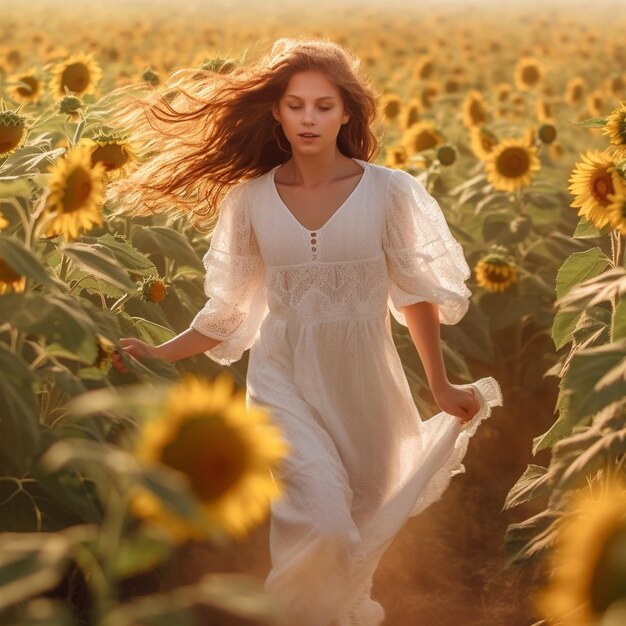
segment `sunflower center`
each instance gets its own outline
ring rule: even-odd
[[[0,125],[0,155],[14,149],[19,144],[23,131],[23,126],[14,126],[12,125],[8,126]]]
[[[399,101],[394,99],[395,100],[391,100],[386,104],[384,112],[386,117],[390,119],[395,119],[399,115],[400,111],[400,105]]]
[[[408,128],[419,121],[419,111],[417,107],[413,106],[409,109],[406,126]]]
[[[185,474],[191,485],[193,492],[203,501],[210,502],[220,498],[239,480],[245,470],[248,455],[245,443],[237,433],[220,419],[215,417],[203,417],[189,420],[182,425],[174,440],[163,449],[161,461],[166,465]]]
[[[414,148],[416,152],[418,152],[429,149],[434,148],[438,144],[438,140],[436,135],[429,131],[425,130],[417,134],[415,138],[414,144]]]
[[[469,111],[471,118],[475,124],[485,121],[485,116],[483,108],[480,102],[474,99],[471,103]]]
[[[111,143],[103,146],[98,146],[92,154],[92,164],[99,162],[103,163],[107,171],[110,171],[122,167],[128,161],[128,157],[122,146],[116,143]]]
[[[540,74],[536,66],[532,65],[527,65],[529,66],[524,67],[521,74],[523,82],[529,85],[532,85],[538,82],[540,78]]]
[[[528,171],[530,163],[528,155],[524,149],[517,147],[510,147],[503,150],[497,160],[497,168],[499,173],[505,177],[514,178],[524,175]]]
[[[81,62],[69,64],[62,73],[61,82],[62,86],[67,86],[71,91],[79,93],[83,92],[88,87],[90,76],[87,67]]]
[[[92,188],[92,179],[88,171],[81,166],[77,166],[71,174],[67,177],[65,190],[63,196],[62,211],[65,213],[73,213],[81,209],[85,204],[87,199],[90,195]]]
[[[486,267],[485,274],[490,283],[504,283],[509,281],[509,277],[507,272],[501,272],[501,268],[506,266],[489,264]]]
[[[27,97],[31,96],[38,91],[39,81],[35,77],[29,76],[24,76],[19,79],[20,83],[24,83],[26,85],[21,85],[17,88],[17,92],[22,96]]]
[[[593,179],[592,186],[593,194],[596,200],[604,205],[609,204],[607,195],[614,193],[614,189],[611,177],[606,171],[600,173]]]
[[[0,283],[9,284],[17,283],[21,280],[22,276],[13,270],[13,268],[7,264],[4,260],[0,259]]]

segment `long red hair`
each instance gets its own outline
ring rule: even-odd
[[[276,41],[267,55],[246,65],[229,64],[215,69],[181,69],[171,75],[165,85],[165,94],[156,91],[144,99],[131,96],[124,99],[110,115],[112,124],[128,132],[128,138],[140,156],[141,163],[128,177],[108,183],[106,199],[117,204],[123,213],[138,215],[166,212],[172,214],[187,213],[198,230],[210,230],[219,211],[219,202],[230,187],[243,180],[259,176],[290,158],[289,142],[271,113],[271,106],[281,99],[293,74],[299,71],[320,70],[339,88],[350,119],[342,127],[337,140],[338,148],[346,156],[371,162],[378,154],[382,126],[377,114],[376,102],[377,96],[366,77],[360,74],[358,57],[336,43],[320,38],[283,38]]]

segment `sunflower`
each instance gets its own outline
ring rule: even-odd
[[[417,60],[414,71],[414,77],[419,80],[427,80],[431,78],[434,72],[435,68],[433,59],[431,55],[425,55]]]
[[[9,226],[9,222],[6,219],[2,213],[0,213],[0,231]]]
[[[452,145],[448,144],[444,144],[437,148],[436,156],[437,160],[442,164],[440,165],[448,166],[452,165],[456,161],[457,155],[456,149]]]
[[[609,222],[608,207],[611,203],[610,195],[620,191],[624,185],[616,169],[615,164],[610,154],[597,150],[591,150],[581,155],[582,162],[577,163],[569,179],[570,184],[567,189],[576,197],[570,207],[579,207],[578,215],[583,216],[594,224],[597,228],[601,228]]]
[[[390,168],[399,169],[406,167],[408,164],[409,156],[405,147],[401,145],[390,147],[387,149],[385,165]]]
[[[133,148],[132,144],[128,142],[125,136],[117,132],[107,132],[102,130],[91,138],[84,138],[80,140],[79,145],[85,145],[91,148],[91,163],[94,165],[99,162],[104,165],[108,179],[114,179],[126,176],[133,163],[137,163],[139,159]]]
[[[566,86],[565,99],[568,104],[573,106],[582,103],[586,89],[585,81],[579,77],[573,77],[568,82]]]
[[[612,145],[620,146],[620,150],[626,149],[626,102],[620,102],[619,106],[609,114],[606,123],[603,128],[603,134],[609,135],[609,140]]]
[[[26,281],[25,277],[14,270],[5,260],[0,257],[0,295],[9,292],[20,292],[24,290]]]
[[[89,230],[95,225],[103,225],[101,210],[104,196],[105,176],[105,166],[101,163],[91,164],[91,149],[87,146],[78,145],[48,169],[52,174],[49,186],[50,191],[46,206],[50,220],[47,225],[46,236],[62,234],[69,239],[77,237],[81,229]]]
[[[621,185],[614,193],[607,196],[609,203],[606,210],[612,229],[618,229],[622,234],[626,236],[626,185]]]
[[[112,356],[116,350],[115,345],[107,338],[97,333],[96,337],[97,355],[93,365],[98,368],[104,370],[110,366],[112,362]]]
[[[402,100],[397,94],[389,93],[382,96],[380,108],[386,121],[394,122],[398,120],[402,110]]]
[[[541,142],[545,144],[550,144],[554,142],[557,137],[557,132],[556,127],[549,123],[544,123],[538,128],[537,135]]]
[[[37,77],[37,71],[32,69],[14,74],[7,79],[7,84],[10,85],[8,92],[9,96],[15,101],[26,104],[35,103],[41,100],[43,93],[43,83],[41,79]]]
[[[591,116],[595,117],[599,117],[605,114],[605,112],[607,105],[604,95],[601,91],[595,90],[587,97],[587,108]]]
[[[626,82],[622,77],[618,76],[614,76],[606,79],[605,82],[605,87],[608,92],[617,98],[623,96],[626,90]]]
[[[401,123],[402,128],[405,130],[417,123],[420,119],[422,108],[419,100],[413,98],[408,101],[403,109]]]
[[[0,159],[5,158],[14,153],[24,142],[27,132],[25,123],[26,119],[14,111],[4,110],[0,114]]]
[[[142,490],[135,493],[132,502],[134,513],[168,529],[174,538],[181,541],[191,538],[202,538],[210,528],[220,527],[233,536],[241,537],[254,525],[265,517],[272,499],[280,496],[281,484],[271,472],[288,451],[288,446],[281,436],[280,430],[270,422],[268,413],[260,407],[246,408],[245,391],[234,392],[234,380],[228,373],[222,373],[212,382],[188,376],[170,391],[162,412],[158,418],[147,423],[138,435],[136,447],[137,458],[149,464],[162,464],[182,474],[199,504],[205,523],[201,524],[180,517],[170,510],[153,494]]]
[[[498,143],[498,138],[490,131],[483,127],[473,127],[469,129],[470,137],[470,147],[472,151],[477,158],[482,160],[486,159],[488,155]]]
[[[500,103],[507,102],[511,93],[512,89],[512,85],[509,83],[501,83],[496,86],[495,90],[496,94],[496,101]]]
[[[415,124],[406,130],[402,138],[402,144],[406,146],[407,150],[410,155],[426,150],[434,148],[446,141],[443,136],[436,128],[433,122],[424,120]]]
[[[571,512],[565,516],[558,530],[557,541],[552,559],[552,573],[547,585],[533,595],[532,601],[541,615],[551,621],[556,620],[563,626],[595,626],[606,621],[601,620],[609,609],[623,603],[626,598],[626,561],[623,557],[626,550],[626,487],[618,484],[610,484],[603,488],[598,498],[593,497],[586,491],[576,492],[571,501]]]
[[[548,123],[554,123],[554,118],[550,104],[542,97],[538,97],[536,101],[535,106],[536,115],[537,119],[541,122]]]
[[[514,76],[515,83],[519,90],[524,91],[528,91],[538,86],[543,80],[545,73],[544,66],[534,57],[528,56],[520,59],[516,65]]]
[[[435,96],[441,91],[437,83],[432,82],[426,85],[425,85],[422,91],[420,100],[421,104],[424,108],[429,108],[433,103]]]
[[[503,191],[512,191],[530,184],[533,173],[540,169],[540,163],[535,145],[530,145],[527,137],[520,139],[504,139],[490,152],[485,161],[488,181],[492,184],[494,188]]]
[[[487,110],[487,106],[481,93],[477,90],[473,89],[468,92],[465,97],[462,104],[462,123],[467,128],[478,126],[482,126],[487,120],[488,113]]]
[[[143,280],[139,288],[143,299],[154,303],[158,303],[164,300],[167,294],[167,285],[162,279],[157,276],[150,276]]]
[[[518,278],[517,268],[513,258],[509,255],[504,247],[500,246],[494,246],[486,255],[479,259],[474,268],[474,271],[478,285],[492,292],[502,292],[510,288],[513,283],[517,282]]]
[[[93,58],[92,53],[86,54],[82,52],[71,56],[63,62],[56,65],[53,69],[53,77],[50,83],[50,90],[54,97],[61,98],[66,95],[66,90],[78,96],[94,93],[96,85],[102,76],[102,71]]]

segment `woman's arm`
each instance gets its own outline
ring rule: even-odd
[[[479,408],[479,402],[471,389],[460,389],[449,382],[445,369],[440,337],[440,326],[438,305],[424,301],[399,308],[405,316],[410,335],[417,350],[425,370],[432,393],[436,403],[443,411],[459,417],[465,422],[475,415]]]
[[[192,328],[189,328],[172,339],[158,346],[153,346],[141,340],[132,338],[124,338],[120,340],[120,344],[126,353],[140,360],[147,357],[157,357],[172,362],[206,352],[219,345],[221,341],[203,334]],[[119,354],[115,353],[113,357],[113,365],[125,374],[129,371],[124,365]]]

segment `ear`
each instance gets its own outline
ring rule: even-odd
[[[271,111],[274,118],[275,119],[280,123],[280,118],[278,110],[278,106],[275,104],[274,103],[271,107]]]
[[[342,125],[346,124],[350,119],[350,114],[346,113],[344,113],[342,119]]]

